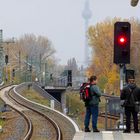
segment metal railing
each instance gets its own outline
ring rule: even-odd
[[[114,131],[118,130],[122,130],[126,128],[125,123],[124,107],[121,106],[121,101],[119,96],[115,96],[111,95],[103,94],[103,96],[105,99],[105,108],[104,112],[100,113],[102,114],[99,114],[103,116],[105,120],[105,125],[104,123],[105,130],[114,130]],[[140,122],[140,116],[138,113],[139,120]],[[124,122],[119,121],[122,119],[123,121]],[[121,118],[122,116],[123,118]]]

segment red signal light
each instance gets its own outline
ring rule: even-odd
[[[118,43],[122,45],[126,43],[127,41],[126,37],[124,36],[120,36],[118,39]]]
[[[114,63],[117,64],[130,64],[130,51],[131,35],[131,24],[128,22],[123,22],[119,21],[115,23],[114,26]]]

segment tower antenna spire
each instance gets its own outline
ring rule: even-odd
[[[89,0],[85,0],[84,9],[82,13],[82,16],[85,21],[84,25],[85,23],[85,66],[88,66],[89,62],[89,48],[87,34],[89,23],[90,18],[91,20],[92,14],[92,13],[90,9],[90,4]]]

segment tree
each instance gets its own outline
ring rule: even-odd
[[[43,64],[47,62],[50,64],[51,64],[54,62],[54,58],[53,54],[55,53],[55,49],[54,49],[52,44],[50,40],[46,37],[42,36],[36,36],[32,34],[26,34],[23,36],[18,40],[16,40],[14,44],[10,44],[8,47],[10,63],[12,67],[18,70],[20,69],[24,70],[25,69],[27,70],[28,65],[32,65],[33,70],[37,72],[41,72],[42,66]]]

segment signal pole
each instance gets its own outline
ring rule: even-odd
[[[125,64],[120,64],[120,93],[123,89],[124,81],[124,74]],[[124,118],[123,113],[124,115],[124,109],[122,107],[120,114],[120,125],[122,125],[123,130],[124,128],[124,123],[123,122]]]
[[[21,80],[21,53],[19,49],[19,84]]]

